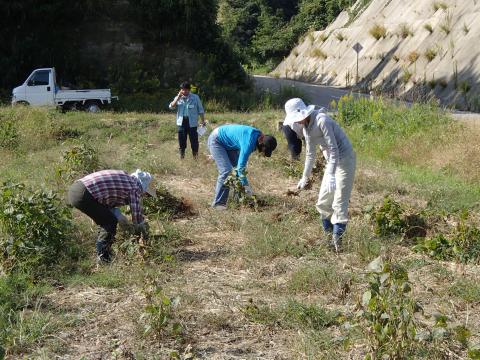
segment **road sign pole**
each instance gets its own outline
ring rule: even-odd
[[[357,51],[356,58],[356,85],[358,85],[359,77],[359,54]]]
[[[356,85],[358,85],[359,79],[359,53],[363,48],[363,46],[359,43],[358,42],[352,47],[356,54]]]

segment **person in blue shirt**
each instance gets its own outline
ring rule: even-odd
[[[219,173],[216,184],[215,195],[212,205],[215,209],[222,210],[226,209],[229,192],[229,187],[224,185],[225,181],[230,174],[233,168],[236,168],[236,173],[244,187],[247,194],[253,195],[253,191],[248,182],[245,171],[250,154],[257,150],[265,156],[269,158],[277,145],[275,137],[269,135],[265,135],[259,130],[251,126],[231,124],[233,125],[223,125],[213,130],[208,139],[208,144],[209,150],[216,164]]]
[[[176,121],[178,132],[178,136],[180,159],[184,158],[187,145],[187,137],[189,137],[192,151],[194,159],[198,156],[199,145],[197,129],[198,125],[198,117],[202,118],[201,126],[205,126],[205,118],[203,105],[198,95],[191,93],[191,86],[189,82],[183,82],[180,86],[180,91],[169,105],[170,110],[177,109]]]

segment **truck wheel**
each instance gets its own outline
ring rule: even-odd
[[[87,112],[96,113],[100,111],[100,109],[99,105],[95,102],[90,102],[85,105],[85,108]]]

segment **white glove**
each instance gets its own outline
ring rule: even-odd
[[[336,180],[335,175],[330,175],[328,179],[327,178],[327,183],[326,185],[328,194],[329,193],[334,192],[336,188]]]
[[[245,193],[250,196],[253,196],[254,194],[253,190],[250,185],[247,185],[243,188],[245,189]]]
[[[304,189],[308,182],[308,179],[304,177],[302,177],[298,183],[297,185],[297,189],[301,190]]]

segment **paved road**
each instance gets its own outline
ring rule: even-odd
[[[311,84],[293,80],[281,79],[257,75],[254,78],[256,88],[265,90],[268,89],[277,94],[281,86],[282,87],[292,86],[300,89],[305,95],[310,103],[330,109],[330,104],[333,100],[338,101],[339,98],[350,93],[349,90],[320,85]],[[470,123],[479,125],[480,121],[480,114],[460,111],[452,111],[451,114],[454,119],[464,121]],[[353,96],[362,97],[360,96],[366,97],[369,95],[358,93],[352,93]],[[409,107],[410,103],[404,103]]]
[[[298,88],[304,93],[308,102],[317,105],[322,106],[328,109],[332,100],[338,101],[341,97],[350,93],[350,91],[338,88],[320,85],[311,84],[292,80],[274,78],[260,75],[254,76],[256,89],[268,90],[278,94],[280,87],[286,87],[290,86]],[[368,96],[364,94],[352,93],[355,96]]]

